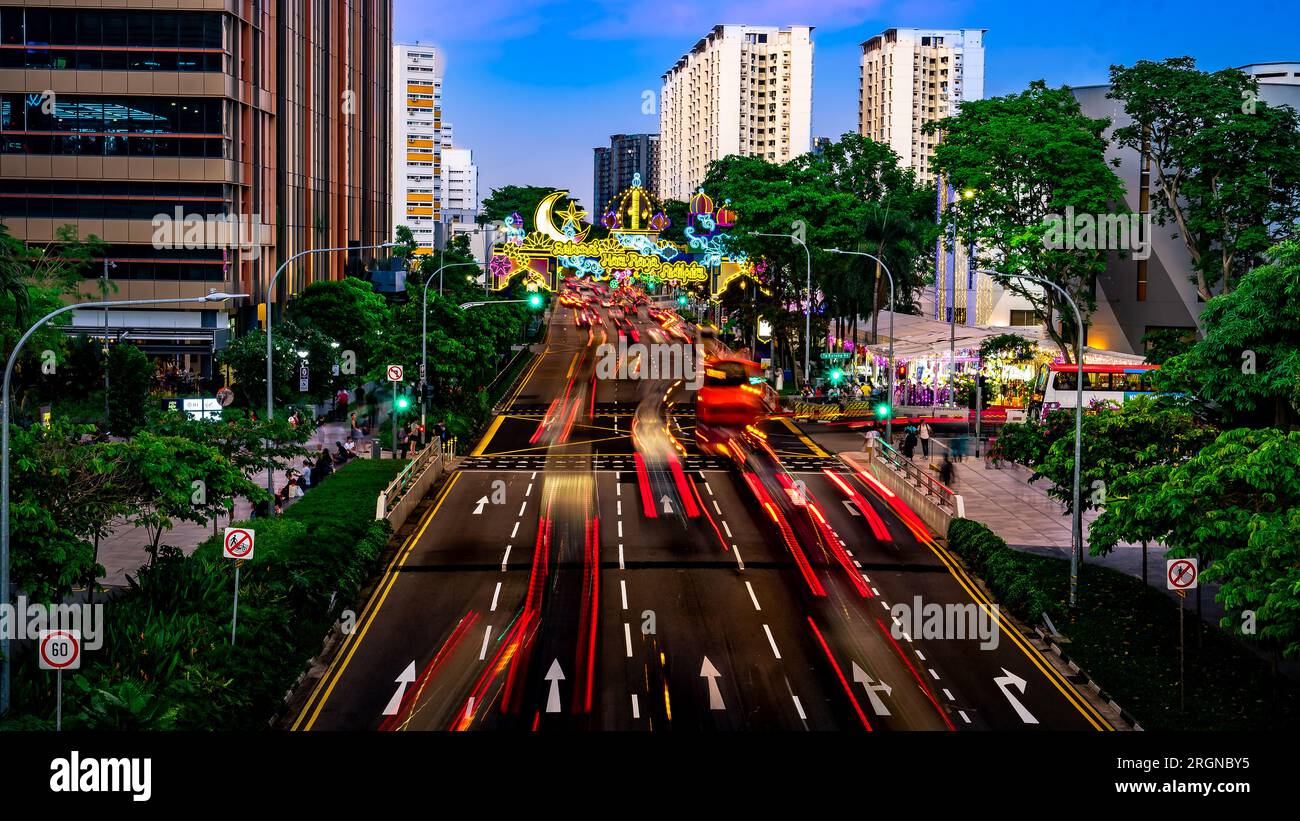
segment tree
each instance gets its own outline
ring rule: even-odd
[[[367,281],[349,277],[339,280],[323,280],[312,283],[288,302],[285,314],[287,320],[302,329],[313,329],[321,333],[328,342],[337,342],[338,346],[327,360],[331,366],[335,358],[346,359],[350,351],[358,375],[376,373],[382,366],[374,355],[374,344],[388,320],[389,311],[386,299]]]
[[[1156,328],[1147,331],[1142,337],[1142,341],[1146,347],[1145,358],[1148,364],[1163,365],[1175,356],[1185,353],[1190,350],[1196,339],[1196,329],[1162,328]]]
[[[525,223],[525,230],[536,230],[535,226],[531,226],[537,205],[545,198],[555,191],[551,187],[507,185],[493,190],[482,202],[480,212],[477,218],[478,224],[484,225],[505,220],[515,213],[519,213]],[[565,210],[570,203],[578,203],[575,199],[566,195],[555,202],[554,210]],[[589,214],[589,221],[598,222],[598,218],[592,219]]]
[[[312,433],[307,425],[292,426],[283,414],[269,420],[260,417],[255,420],[245,411],[235,408],[225,408],[220,420],[196,420],[181,412],[158,412],[149,418],[148,431],[162,437],[182,438],[210,445],[237,467],[244,476],[250,477],[266,469],[269,458],[274,470],[282,470],[294,459],[306,455],[309,451],[303,446]]]
[[[395,246],[391,249],[393,257],[406,259],[410,257],[414,254],[418,244],[415,239],[411,228],[405,225],[397,225],[395,231]]]
[[[1084,323],[1095,308],[1094,281],[1105,270],[1106,251],[1054,248],[1050,233],[1066,213],[1093,214],[1124,213],[1123,186],[1106,162],[1104,132],[1110,121],[1084,117],[1069,88],[1050,89],[1040,80],[1021,93],[964,103],[958,115],[926,124],[926,133],[944,135],[934,151],[934,165],[948,185],[971,196],[960,196],[942,213],[943,230],[965,246],[974,241],[978,265],[995,267],[1005,275],[993,277],[999,284],[1030,301],[1041,315],[1050,318],[1061,305],[1056,289],[1042,288],[1013,274],[1031,274],[1058,285],[1075,300]],[[1059,325],[1049,321],[1046,329],[1066,362],[1073,361],[1072,344],[1078,331],[1068,310]]]
[[[1252,609],[1262,628],[1257,636],[1273,641],[1290,658],[1300,653],[1300,541],[1295,538],[1300,531],[1300,432],[1239,428],[1223,432],[1207,446],[1178,465],[1162,461],[1139,467],[1112,486],[1106,508],[1090,528],[1094,551],[1107,549],[1122,540],[1162,541],[1169,546],[1169,558],[1196,556],[1201,560],[1204,579],[1222,582],[1218,598],[1228,612],[1222,623],[1240,633],[1243,612]]]
[[[1271,262],[1248,273],[1233,291],[1210,299],[1202,313],[1205,335],[1185,353],[1169,359],[1156,375],[1157,385],[1166,391],[1188,391],[1221,407],[1235,424],[1285,427],[1295,424],[1300,417],[1300,336],[1300,242],[1288,242],[1273,250]]]
[[[1157,193],[1154,212],[1163,226],[1172,220],[1191,256],[1197,291],[1207,301],[1217,292],[1230,292],[1241,277],[1258,264],[1268,248],[1295,235],[1300,214],[1300,116],[1289,107],[1273,107],[1258,98],[1258,81],[1235,68],[1211,73],[1199,70],[1191,57],[1177,57],[1158,62],[1140,61],[1130,67],[1112,66],[1110,97],[1121,101],[1132,122],[1112,132],[1114,141],[1150,159]]]
[[[128,344],[118,344],[111,347],[107,360],[107,366],[111,375],[108,394],[109,430],[120,436],[129,437],[146,421],[148,409],[148,398],[153,379],[153,370],[147,357],[138,347]]]
[[[306,328],[287,320],[276,325],[273,332],[273,398],[277,405],[285,406],[306,401],[325,401],[344,380],[332,374],[336,353],[329,338],[314,328]],[[260,329],[248,332],[217,353],[217,363],[230,367],[235,373],[234,391],[240,406],[259,408],[265,404],[266,380],[266,333]],[[301,393],[297,374],[302,358],[299,351],[306,351],[309,374],[309,390]]]

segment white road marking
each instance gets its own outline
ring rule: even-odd
[[[621,609],[625,610],[628,609],[626,582],[624,579],[620,579],[621,599]]]
[[[621,500],[616,500],[616,515],[621,516],[622,514],[621,504]]]
[[[877,588],[873,587],[871,588],[873,595],[877,596],[881,596]]]
[[[747,580],[745,584],[750,595],[756,610],[761,611],[761,607],[757,599],[751,583]]]
[[[971,721],[964,711],[958,711],[959,716],[962,718],[965,723],[970,724]]]
[[[704,484],[704,485],[710,496],[714,495],[710,485],[707,481]]]
[[[926,659],[922,652],[918,648],[915,652],[916,656],[922,661],[926,661]]]
[[[728,538],[733,538],[733,534],[731,532],[728,524],[725,519],[722,522],[723,527],[726,532]]]
[[[621,520],[617,522],[618,533],[618,537],[621,538],[623,537],[623,526]]]
[[[527,488],[525,494],[526,497],[530,496],[533,485],[534,484],[530,483]]]
[[[927,668],[929,672],[935,680],[939,680],[940,678],[939,674],[932,669],[934,668]]]
[[[517,521],[512,532],[511,537],[513,540],[516,536],[521,522]]]
[[[522,517],[526,508],[527,501],[526,503],[526,501],[521,504],[521,507],[518,516]]]
[[[620,543],[618,546],[619,556],[619,570],[625,570],[624,561],[623,544]]]
[[[801,720],[807,720],[807,717],[799,699],[797,695],[791,695],[798,714]]]
[[[633,717],[639,719],[640,717],[638,695],[632,693],[631,697]]]
[[[616,496],[621,496],[621,486],[622,488],[621,482],[616,481]]]
[[[745,568],[744,563],[737,545],[731,545],[732,549],[735,554],[738,566],[742,572]]]
[[[763,624],[763,628],[766,634],[773,651],[776,658],[780,660],[781,655],[775,641],[772,633],[768,624]]]
[[[720,516],[723,514],[718,503],[715,498],[713,504],[716,513]]]
[[[535,480],[537,473],[535,470],[531,475],[530,478]]]
[[[490,609],[490,612],[495,612],[497,607],[498,599],[501,588],[501,582],[497,582],[494,592]]]
[[[484,660],[490,642],[492,629],[492,625],[487,625],[479,658],[480,660]]]
[[[886,602],[882,600],[880,603],[887,611],[891,608],[889,606]]]
[[[504,573],[507,569],[508,559],[513,545],[507,545],[501,564],[501,569]]]
[[[865,581],[868,583],[870,583],[870,579],[867,577],[865,573],[863,575],[864,582]]]
[[[467,702],[465,717],[467,719],[472,719],[474,710],[475,700],[475,696],[469,696]]]
[[[858,568],[859,569],[861,568],[861,564],[858,560],[854,559],[853,562],[854,566]]]
[[[955,699],[951,693],[947,688],[943,688],[942,691],[946,698],[951,701],[955,701]]]
[[[626,651],[626,655],[629,659],[633,656],[632,643],[629,623],[625,623],[624,626]]]

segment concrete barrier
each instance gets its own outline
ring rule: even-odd
[[[425,447],[376,499],[376,519],[387,519],[394,533],[400,530],[416,507],[423,499],[432,485],[447,472],[449,457],[444,453],[440,442],[436,440]]]
[[[927,475],[929,471],[911,463],[891,448],[882,443],[870,452],[849,451],[837,454],[838,458],[855,470],[870,474],[891,491],[905,504],[939,537],[946,537],[948,526],[953,517],[964,517],[964,500],[936,479]]]

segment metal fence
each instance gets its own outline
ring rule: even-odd
[[[441,442],[435,440],[416,454],[415,458],[410,461],[377,498],[376,518],[387,518],[404,498],[410,489],[430,467],[441,467],[444,459],[449,458]],[[447,444],[454,456],[454,441]]]
[[[906,478],[907,482],[915,487],[929,500],[950,516],[961,515],[962,511],[958,494],[938,480],[928,466],[923,469],[884,441],[876,440],[873,457]]]

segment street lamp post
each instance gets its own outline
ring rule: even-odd
[[[30,327],[17,342],[8,360],[4,373],[0,417],[0,521],[0,603],[8,604],[10,600],[10,574],[9,569],[10,547],[9,512],[10,462],[9,458],[11,405],[10,398],[11,376],[22,348],[35,331],[55,317],[75,309],[105,308],[122,306],[171,304],[201,302],[219,302],[228,299],[243,299],[249,295],[214,292],[202,297],[147,299],[107,300],[66,305],[47,314]],[[8,711],[10,700],[10,662],[9,641],[6,632],[0,634],[0,655],[4,656],[0,668],[0,716]]]
[[[779,234],[749,231],[750,236],[761,236],[781,238],[787,238],[803,247],[806,257],[806,298],[805,315],[806,319],[805,332],[804,384],[808,384],[810,377],[810,327],[812,298],[811,293],[811,263],[810,252],[805,242],[797,234]]]
[[[1081,461],[1083,397],[1083,326],[1077,305],[1067,292],[1057,284],[1042,278],[1024,274],[1008,274],[986,269],[977,269],[975,273],[983,273],[998,277],[1026,279],[1057,290],[1073,310],[1077,328],[1075,349],[1076,363],[1076,398],[1073,484],[1071,574],[1069,606],[1076,607],[1079,570],[1082,560]]]
[[[443,271],[446,268],[472,265],[477,268],[477,262],[462,262],[449,265],[442,265],[425,280],[422,297],[422,339],[421,372],[420,376],[421,386],[421,444],[427,443],[426,422],[426,408],[427,354],[427,306],[428,286],[434,276],[438,276],[440,284],[439,289],[440,296],[442,295]],[[394,416],[396,410],[394,406]]]
[[[894,280],[891,273],[882,259],[870,253],[855,251],[847,251],[836,248],[822,250],[835,254],[862,256],[874,260],[884,272],[888,279],[890,291],[889,307],[890,311],[889,330],[890,337],[888,359],[889,364],[888,393],[888,402],[889,414],[887,420],[886,441],[892,445],[892,420],[894,413],[893,405],[895,390],[894,382],[895,378],[894,343],[894,321],[895,303]]]
[[[344,251],[357,251],[393,247],[398,243],[391,241],[373,245],[307,249],[299,252],[286,259],[277,269],[267,285],[265,302],[266,308],[265,325],[267,341],[266,360],[266,396],[267,410],[266,419],[269,423],[273,417],[272,360],[273,356],[272,319],[272,292],[281,273],[292,263],[300,257],[311,254],[328,253]],[[273,478],[273,458],[271,454],[270,442],[265,443],[268,451],[267,462],[267,490],[274,499]]]

